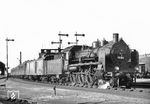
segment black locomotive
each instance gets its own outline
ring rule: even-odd
[[[33,60],[27,61],[20,65],[12,69],[11,73],[11,77],[12,76],[34,80],[48,81],[48,82],[52,83],[67,84],[77,86],[91,86],[89,87],[95,86],[99,86],[99,80],[104,80],[106,81],[111,80],[117,76],[119,76],[119,84],[122,85],[128,86],[132,84],[133,80],[133,75],[135,71],[135,67],[138,67],[139,60],[138,62],[139,57],[138,52],[135,50],[131,50],[127,44],[125,43],[123,39],[119,39],[119,34],[114,32],[113,36],[113,40],[112,41],[108,41],[104,40],[101,42],[98,40],[92,43],[92,46],[78,45],[74,45],[66,48],[62,50],[58,49],[41,49],[41,54],[40,52],[39,57],[37,60]]]

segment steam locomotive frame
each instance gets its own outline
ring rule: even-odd
[[[103,78],[105,78],[102,80],[107,80],[113,78],[114,72],[116,67],[120,68],[119,69],[119,73],[123,75],[129,75],[133,76],[133,75],[135,71],[135,67],[138,67],[138,63],[139,56],[137,51],[135,50],[131,50],[127,44],[125,43],[123,39],[119,39],[119,34],[114,32],[113,36],[113,40],[108,42],[109,41],[103,40],[102,43],[98,40],[92,43],[92,47],[83,45],[74,45],[66,48],[62,50],[58,49],[41,49],[41,52],[38,59],[34,60],[27,61],[22,64],[19,65],[11,70],[11,76],[13,77],[17,77],[25,79],[44,81],[51,82],[49,83],[69,84],[75,86],[98,86],[98,80]],[[128,83],[126,81],[125,85]],[[105,74],[101,73],[104,72]]]

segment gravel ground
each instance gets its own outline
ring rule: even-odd
[[[27,100],[31,102],[36,102],[39,104],[150,104],[150,98],[149,100],[150,93],[145,93],[147,94],[145,98],[144,97],[124,96],[122,92],[122,95],[119,94],[118,95],[113,93],[101,93],[103,92],[101,89],[101,92],[93,92],[86,90],[78,90],[64,89],[57,87],[56,89],[57,93],[56,96],[54,95],[53,86],[43,85],[44,84],[26,83],[21,83],[17,81],[12,80],[8,80],[6,83],[7,87],[5,90],[5,88],[1,88],[0,91],[0,97],[6,97],[6,92],[9,90],[15,90],[19,91],[20,95],[20,98],[23,99]],[[125,93],[126,96],[127,94],[128,93]],[[139,94],[138,92],[137,94]]]

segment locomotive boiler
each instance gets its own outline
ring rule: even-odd
[[[131,74],[132,76],[135,71],[135,67],[139,66],[138,65],[138,52],[135,50],[131,50],[129,47],[122,38],[119,38],[119,34],[114,32],[112,41],[108,41],[104,40],[101,42],[98,40],[92,43],[92,46],[80,45],[73,45],[62,50],[61,51],[57,49],[42,49],[39,58],[36,60],[27,61],[20,65],[15,68],[12,69],[11,75],[23,78],[34,80],[49,81],[47,82],[54,83],[67,84],[75,86],[83,86],[87,87],[87,86],[91,87],[99,85],[98,81],[100,80],[99,79],[107,80],[113,78],[113,74],[115,71],[116,66],[117,68],[121,74],[127,75]]]
[[[70,70],[71,81],[75,83],[75,84],[84,85],[84,84],[93,85],[98,79],[101,75],[101,71],[104,71],[106,76],[108,75],[113,76],[113,72],[115,72],[115,67],[119,68],[119,72],[124,73],[129,73],[133,75],[136,66],[137,68],[138,64],[138,52],[135,50],[131,50],[121,37],[121,39],[119,39],[119,34],[115,33],[113,35],[113,40],[108,42],[109,41],[103,40],[101,45],[99,40],[98,40],[92,44],[94,44],[93,47],[85,46],[72,46],[66,49],[64,49],[64,53],[66,54],[65,63],[67,63],[69,72]]]

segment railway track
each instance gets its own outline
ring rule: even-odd
[[[8,81],[7,79],[6,86],[7,84],[6,92],[9,90],[18,90],[20,93],[20,97],[22,100],[26,100],[30,102],[36,102],[39,104],[149,104],[150,100],[149,100],[150,98],[149,93],[144,92],[132,91],[127,90],[123,91],[119,89],[115,90],[113,89],[105,90],[94,88],[87,88],[68,86],[64,86],[56,85],[56,90],[57,94],[55,97],[53,89],[54,85],[47,83],[36,82],[32,81],[28,81],[20,79],[9,79]]]
[[[150,88],[144,88],[146,87],[141,88],[143,87],[138,87],[138,85],[133,88],[129,89],[119,88],[112,88],[106,89],[90,88],[78,87],[72,86],[60,85],[47,83],[45,82],[38,82],[26,80],[18,79],[11,79],[13,78],[9,79],[9,80],[14,81],[16,81],[20,83],[30,84],[43,86],[50,87],[54,87],[54,85],[58,88],[62,89],[77,90],[86,91],[93,92],[102,93],[113,94],[121,96],[134,97],[139,98],[143,98],[150,99]]]
[[[134,84],[135,87],[138,88],[150,88],[150,83],[138,83]]]
[[[137,79],[137,82],[135,83],[133,83],[136,88],[150,88],[150,79]]]

